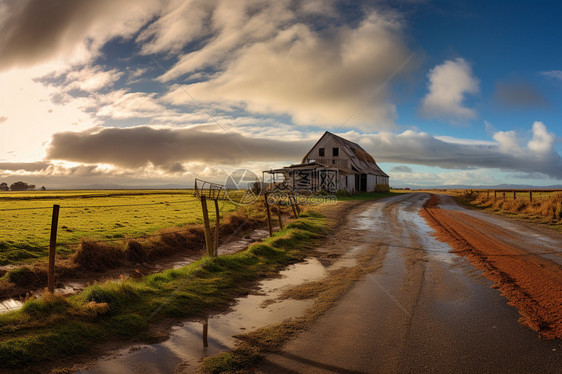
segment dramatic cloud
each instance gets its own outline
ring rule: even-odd
[[[159,2],[155,0],[83,0],[79,1],[69,0],[5,0],[0,5],[0,70],[14,66],[31,65],[52,58],[63,57],[85,61],[107,41],[115,36],[129,37],[150,19],[159,6]]]
[[[143,40],[150,38],[145,52],[153,51],[174,50],[192,38],[210,35],[200,43],[201,48],[181,56],[178,62],[167,72],[161,76],[161,80],[167,81],[184,76],[189,82],[197,77],[198,82],[187,85],[185,89],[199,101],[229,103],[234,106],[242,106],[249,112],[263,114],[290,114],[295,124],[334,127],[340,125],[350,117],[349,124],[369,131],[393,128],[396,115],[395,106],[387,101],[389,82],[396,76],[411,68],[413,64],[410,53],[403,40],[401,20],[390,14],[370,11],[353,27],[333,17],[331,7],[324,7],[324,15],[316,14],[316,25],[309,25],[303,8],[293,9],[289,2],[220,1],[214,9],[207,4],[198,8],[197,12],[207,12],[207,24],[192,24],[183,42],[166,36],[173,34],[166,27],[177,28],[176,22],[155,22],[142,34]],[[183,88],[177,87],[164,96],[166,101],[175,105],[192,104],[192,99]],[[178,18],[183,14],[181,9],[175,9],[164,17]],[[322,11],[316,2],[316,7],[308,6],[306,12]],[[204,69],[210,74],[201,76]]]
[[[236,132],[214,132],[218,129],[207,126],[177,129],[142,126],[131,128],[97,128],[82,132],[68,132],[56,134],[53,138],[47,156],[48,160],[62,160],[90,164],[108,164],[127,169],[144,168],[151,165],[170,173],[179,173],[190,169],[183,165],[190,162],[201,162],[207,165],[236,165],[242,163],[264,163],[266,168],[268,163],[297,163],[315,141],[311,139],[302,140],[249,136]],[[562,178],[562,157],[553,150],[555,136],[548,132],[544,123],[534,122],[531,137],[526,143],[513,132],[495,132],[494,137],[495,142],[449,142],[438,139],[426,133],[409,130],[396,134],[385,132],[374,134],[346,133],[341,135],[359,143],[380,162],[434,166],[450,169],[494,168],[525,173],[539,173],[552,178]],[[408,172],[408,166],[397,166],[393,172]]]
[[[510,108],[524,108],[543,107],[548,105],[548,102],[544,96],[532,85],[526,82],[520,81],[516,82],[501,82],[496,85],[496,91],[494,97],[499,104]]]
[[[313,142],[308,141],[284,141],[262,138],[249,138],[238,133],[206,132],[198,128],[178,129],[158,129],[142,126],[142,127],[93,129],[85,132],[69,132],[54,134],[46,159],[68,161],[92,164],[103,163],[131,169],[144,167],[150,164],[172,172],[182,171],[177,163],[198,161],[214,164],[234,165],[243,162],[256,162],[294,159],[296,155],[303,155]]]
[[[479,92],[479,82],[477,78],[473,76],[472,70],[469,64],[463,58],[458,58],[454,60],[448,60],[430,70],[428,74],[429,83],[428,84],[429,91],[422,101],[421,113],[424,117],[431,118],[443,118],[455,121],[476,118],[476,112],[472,109],[465,107],[463,104],[466,94],[475,94]]]

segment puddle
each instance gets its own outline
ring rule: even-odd
[[[24,304],[20,301],[13,299],[8,299],[1,302],[0,303],[0,314],[4,314],[10,312],[20,309],[23,305]]]
[[[381,218],[382,216],[382,205],[375,205],[365,210],[358,215],[353,218],[354,225],[350,227],[351,229],[361,231],[371,230],[382,222]]]
[[[292,265],[280,273],[280,278],[263,280],[258,287],[258,293],[239,299],[230,312],[212,316],[204,321],[184,323],[171,329],[170,338],[163,343],[139,346],[122,350],[110,357],[98,360],[95,367],[77,372],[80,373],[190,373],[196,370],[205,357],[231,349],[236,341],[235,335],[280,322],[288,318],[301,315],[312,304],[313,300],[275,300],[282,290],[288,287],[323,278],[327,275],[327,268],[313,257],[304,262]]]

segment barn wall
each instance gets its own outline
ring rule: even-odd
[[[306,162],[314,160],[315,161],[324,164],[329,167],[334,166],[341,167],[347,169],[351,169],[351,161],[349,157],[343,150],[337,142],[332,137],[328,136],[320,140],[312,149],[308,155],[306,160],[303,160]],[[333,148],[339,148],[339,156],[332,156]],[[321,157],[319,154],[319,149],[324,147],[325,151],[325,156]]]
[[[371,192],[375,191],[376,181],[376,176],[374,175],[367,175],[367,192]]]

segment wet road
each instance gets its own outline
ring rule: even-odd
[[[376,249],[375,261],[382,261],[382,267],[369,274],[344,296],[339,304],[320,318],[310,330],[288,343],[282,354],[268,356],[260,371],[268,373],[370,373],[447,372],[470,373],[478,372],[559,373],[562,369],[562,345],[560,340],[541,340],[537,333],[518,323],[519,314],[496,289],[490,288],[491,283],[464,258],[452,253],[449,246],[433,238],[433,231],[419,215],[419,210],[428,198],[429,194],[408,194],[371,203],[350,214],[346,226],[339,230],[334,242],[344,250],[351,249],[358,257],[364,251]],[[502,226],[504,231],[494,239],[515,242],[518,248],[536,252],[539,245],[560,250],[562,241],[560,236],[494,217],[489,219]],[[450,203],[450,208],[467,211]],[[556,261],[560,258],[549,255],[549,260]],[[524,231],[525,235],[515,235]]]

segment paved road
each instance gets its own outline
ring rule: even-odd
[[[450,252],[452,248],[430,236],[433,232],[418,214],[419,209],[428,198],[429,194],[408,194],[372,203],[349,217],[336,240],[354,255],[376,248],[378,262],[382,260],[383,266],[360,282],[342,298],[341,302],[318,320],[311,329],[288,344],[282,354],[270,355],[259,369],[266,373],[399,373],[440,372],[471,373],[501,372],[522,373],[562,373],[562,345],[560,340],[542,340],[536,333],[518,323],[519,314],[481,274],[466,259]],[[513,231],[513,235],[504,235],[506,241],[513,240],[514,235],[525,230],[526,234],[517,240],[521,247],[537,252],[537,243],[559,249],[562,245],[562,235],[550,234],[498,218],[493,218],[496,224]],[[462,209],[451,204],[450,209]]]

